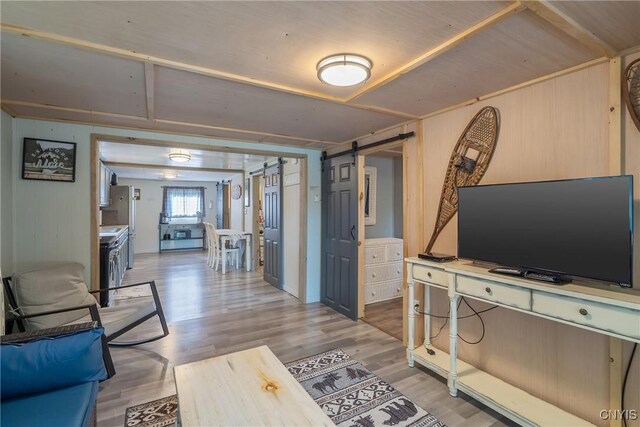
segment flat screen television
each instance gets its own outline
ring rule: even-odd
[[[629,288],[632,283],[633,212],[633,185],[632,176],[614,176],[593,178],[462,187],[458,189],[458,258],[494,263],[519,270],[581,277],[616,283]]]

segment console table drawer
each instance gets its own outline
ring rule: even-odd
[[[464,276],[458,275],[456,283],[457,292],[465,295],[474,296],[484,300],[490,301],[522,309],[531,310],[531,292],[527,289],[519,288],[511,286]]]
[[[426,282],[442,286],[444,287],[448,286],[448,279],[447,274],[445,271],[434,268],[428,267],[421,265],[413,265],[413,278],[419,281]]]
[[[533,301],[532,308],[534,312],[598,329],[637,339],[640,339],[640,311],[621,307],[616,307],[582,299],[550,294],[545,292],[533,291]]]

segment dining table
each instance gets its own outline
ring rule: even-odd
[[[227,229],[218,229],[216,232],[218,236],[220,248],[226,247],[228,241],[232,246],[236,246],[240,240],[244,240],[246,243],[244,254],[244,264],[247,271],[251,271],[252,263],[251,249],[252,243],[252,233],[241,230]],[[227,255],[225,251],[222,251],[222,274],[226,274],[226,267]]]

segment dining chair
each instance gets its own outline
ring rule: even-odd
[[[208,267],[213,268],[215,262],[216,250],[215,233],[214,229],[213,224],[205,222],[204,224],[205,228],[205,232],[207,241],[207,263]]]
[[[212,234],[215,246],[214,260],[214,264],[213,268],[217,271],[224,253],[227,259],[235,268],[239,268],[239,253],[240,249],[237,247],[229,247],[226,245],[221,245],[220,238],[215,228],[211,223]]]

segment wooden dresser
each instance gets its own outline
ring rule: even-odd
[[[373,303],[396,298],[402,297],[403,283],[403,240],[396,238],[376,238],[365,240],[365,304]]]

